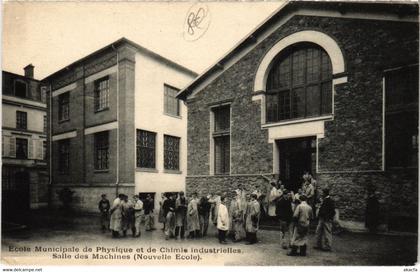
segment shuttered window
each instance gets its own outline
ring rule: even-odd
[[[28,140],[26,139],[20,138],[16,138],[16,158],[19,159],[27,159],[28,157]]]

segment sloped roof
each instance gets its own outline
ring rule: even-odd
[[[374,0],[360,1],[355,0],[343,1],[317,1],[295,0],[289,0],[283,4],[276,10],[265,20],[246,36],[220,59],[201,74],[180,92],[177,96],[179,99],[186,100],[188,96],[192,94],[197,88],[205,86],[211,82],[210,78],[216,76],[227,67],[224,66],[230,61],[239,55],[241,51],[253,44],[257,44],[262,33],[263,33],[279,20],[286,17],[292,13],[301,9],[308,9],[316,11],[321,11],[332,10],[341,14],[351,13],[350,12],[378,14],[391,14],[397,16],[397,18],[414,17],[418,18],[418,6],[417,1],[378,1]],[[208,80],[210,82],[204,82]]]
[[[197,73],[179,64],[160,55],[132,41],[124,37],[122,37],[116,41],[76,61],[59,70],[48,76],[43,79],[42,81],[48,80],[65,71],[74,67],[87,60],[112,48],[115,48],[123,44],[128,44],[132,46],[141,52],[151,57],[168,65],[178,69],[194,77],[198,75]]]

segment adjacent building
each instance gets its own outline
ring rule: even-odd
[[[194,72],[129,40],[123,38],[67,66],[44,79],[49,84],[50,92],[48,105],[51,124],[51,156],[50,163],[52,204],[59,205],[58,192],[64,188],[68,188],[74,192],[72,205],[77,209],[96,212],[101,193],[106,193],[111,200],[119,193],[124,193],[130,196],[139,193],[143,196],[149,192],[158,201],[161,193],[185,190],[187,143],[187,108],[176,98],[177,92],[196,76]]]
[[[303,173],[308,170],[317,180],[320,187],[331,187],[344,226],[362,229],[365,217],[366,199],[369,191],[378,191],[382,205],[381,220],[389,229],[417,231],[418,205],[418,56],[419,42],[418,5],[414,3],[354,2],[329,2],[289,1],[269,17],[215,64],[182,90],[178,97],[186,101],[188,108],[188,173],[186,179],[187,191],[232,192],[240,183],[249,191],[258,189],[264,192],[269,179],[280,178],[288,189],[296,190],[301,186]]]
[[[48,205],[48,176],[46,158],[47,129],[46,108],[46,89],[39,80],[34,79],[34,66],[29,65],[24,68],[24,75],[17,74],[4,71],[2,73],[2,211],[5,218],[12,217],[26,211]]]

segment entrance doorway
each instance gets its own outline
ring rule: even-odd
[[[309,172],[315,179],[316,165],[316,137],[306,137],[304,138],[297,138],[281,140],[277,140],[276,142],[279,152],[279,161],[280,179],[288,190],[293,190],[295,193],[301,186],[303,181],[302,177],[305,172]]]
[[[30,204],[29,197],[29,182],[30,180],[29,173],[18,168],[6,166],[2,166],[2,214],[4,218],[18,220],[23,218],[22,213],[29,211]]]

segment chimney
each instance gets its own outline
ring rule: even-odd
[[[25,67],[24,68],[24,76],[30,78],[34,78],[34,66],[31,64],[30,64]]]

